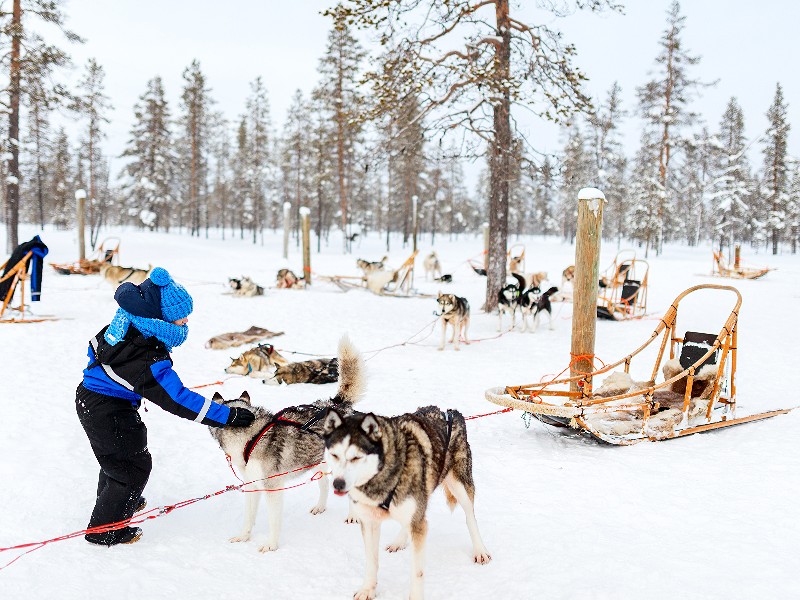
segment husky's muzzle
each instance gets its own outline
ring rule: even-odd
[[[346,488],[346,483],[345,479],[341,478],[337,478],[333,480],[333,490],[335,495],[339,496],[343,496],[347,495],[348,491]]]

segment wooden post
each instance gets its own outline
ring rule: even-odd
[[[734,254],[734,268],[738,270],[740,267],[740,262],[741,246],[737,244],[735,247]]]
[[[75,191],[75,196],[77,204],[77,230],[79,250],[79,259],[83,261],[86,257],[85,248],[85,201],[87,196],[85,189],[79,189]]]
[[[302,233],[303,263],[303,275],[306,286],[310,286],[312,279],[310,257],[310,209],[306,207],[302,207],[299,209],[301,220]]]
[[[489,223],[485,223],[482,225],[483,229],[484,251],[484,268],[487,272],[488,276],[489,241]]]
[[[288,251],[290,231],[290,217],[291,203],[285,202],[283,205],[284,233],[283,246],[283,258],[288,260]]]
[[[412,249],[415,253],[417,250],[417,243],[418,221],[418,215],[417,211],[418,205],[418,196],[414,195],[412,198],[412,213],[413,235],[413,247]]]
[[[603,206],[606,201],[603,192],[594,188],[583,188],[578,194],[578,215],[576,244],[571,353],[571,377],[582,375],[593,371],[596,325],[596,307],[598,292],[599,264]],[[591,379],[587,378],[583,391],[587,393],[591,392]],[[579,391],[578,382],[572,382],[570,386],[571,391]]]

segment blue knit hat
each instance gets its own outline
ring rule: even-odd
[[[193,310],[193,300],[191,296],[184,287],[174,281],[168,272],[164,268],[156,267],[151,272],[149,278],[151,282],[158,286],[160,293],[160,306],[163,320],[169,322],[173,322],[187,317]]]

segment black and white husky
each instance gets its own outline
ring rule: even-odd
[[[502,324],[504,313],[511,313],[511,330],[515,329],[516,316],[516,312],[519,307],[519,300],[521,291],[524,287],[524,277],[512,272],[513,277],[517,280],[517,284],[506,284],[498,293],[498,313],[499,319],[497,332],[502,331]]]
[[[554,286],[542,294],[538,287],[531,287],[520,294],[519,303],[523,320],[523,332],[528,331],[528,316],[532,316],[531,332],[535,332],[538,328],[540,313],[547,312],[549,319],[549,327],[552,331],[554,327],[552,313],[551,296],[558,292],[558,288]]]
[[[491,558],[481,538],[474,512],[475,489],[472,471],[472,459],[464,417],[456,410],[443,411],[433,405],[394,418],[355,413],[348,416],[333,408],[324,419],[324,434],[327,464],[332,472],[334,493],[342,497],[349,494],[353,513],[360,521],[366,556],[365,576],[361,588],[352,596],[356,600],[372,600],[376,595],[380,529],[383,520],[390,518],[399,522],[401,527],[398,537],[385,549],[394,553],[406,547],[410,533],[413,551],[410,600],[423,599],[424,554],[427,529],[426,511],[431,494],[439,485],[443,487],[446,500],[452,511],[458,502],[464,511],[473,549],[472,555],[474,563],[487,564]]]
[[[321,462],[324,454],[323,433],[323,418],[328,408],[335,407],[343,416],[352,413],[352,405],[359,400],[363,390],[363,360],[345,336],[339,343],[338,359],[339,369],[339,385],[337,394],[329,400],[319,400],[312,404],[287,407],[275,414],[252,404],[246,391],[239,399],[225,400],[217,392],[212,400],[234,407],[245,407],[254,412],[255,418],[251,426],[243,428],[209,427],[211,434],[231,461],[241,479],[246,482],[254,482],[245,487],[245,515],[243,527],[239,534],[229,539],[232,543],[249,541],[256,518],[259,501],[262,495],[266,496],[269,514],[269,536],[267,542],[259,547],[260,552],[277,550],[282,520],[283,489],[288,478],[310,475],[314,472],[301,469]],[[310,511],[313,515],[320,514],[326,509],[328,490],[327,476],[323,475],[319,480],[319,499]],[[294,470],[299,471],[284,476],[274,477]]]
[[[439,312],[433,313],[442,318],[442,336],[441,343],[438,350],[444,350],[446,340],[448,323],[453,327],[453,333],[450,342],[454,344],[454,350],[459,351],[459,341],[463,331],[464,342],[468,345],[468,329],[470,317],[470,309],[468,301],[464,298],[451,294],[445,294],[439,293],[437,300],[439,307]]]

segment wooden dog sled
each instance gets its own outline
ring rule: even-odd
[[[485,394],[486,399],[493,403],[525,411],[546,424],[563,427],[570,426],[608,443],[619,445],[629,445],[645,440],[656,441],[678,437],[767,418],[788,412],[793,409],[775,410],[736,418],[736,384],[738,315],[742,300],[739,291],[732,287],[706,284],[689,288],[677,297],[647,341],[627,356],[590,373],[548,382],[488,389]],[[701,290],[731,294],[736,300],[718,334],[687,332],[679,337],[677,323],[679,303],[687,296]],[[646,381],[634,381],[629,375],[632,362],[644,363],[643,351],[660,338],[656,359]],[[660,367],[664,374],[664,382],[655,383]],[[604,374],[605,379],[596,390],[592,386]]]
[[[82,275],[87,275],[99,273],[103,264],[108,263],[112,265],[119,266],[119,253],[120,239],[117,237],[109,237],[104,240],[90,257],[85,259],[81,259],[72,263],[49,263],[57,273],[65,275],[77,274]]]
[[[737,246],[736,253],[736,261],[732,267],[724,260],[722,252],[713,251],[713,256],[712,275],[729,278],[740,279],[757,279],[764,276],[773,269],[767,268],[742,267],[739,258],[739,250]]]
[[[632,250],[619,252],[613,263],[602,275],[600,281],[606,286],[601,289],[597,301],[597,318],[619,321],[640,318],[646,315],[649,265],[646,261],[636,258]]]

